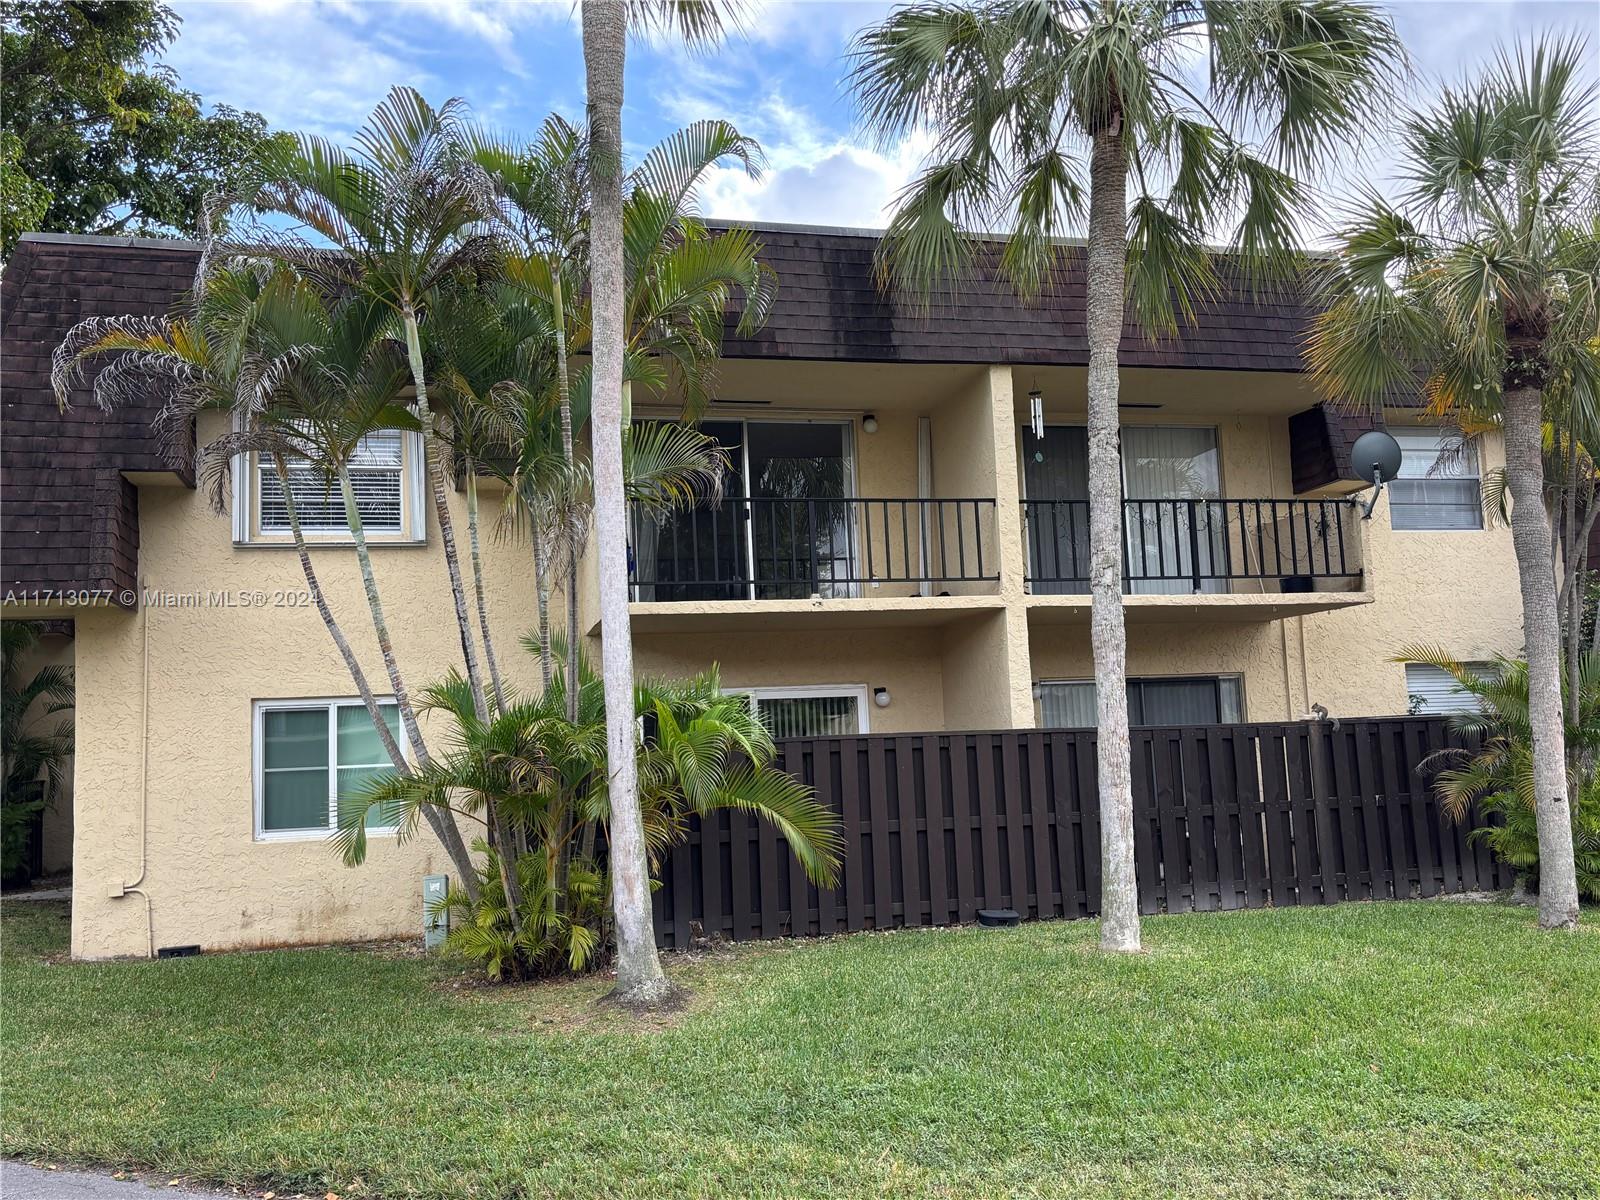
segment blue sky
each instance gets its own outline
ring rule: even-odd
[[[262,112],[276,127],[320,132],[344,140],[392,83],[409,83],[434,99],[463,95],[480,119],[508,131],[531,130],[552,110],[577,119],[584,107],[581,45],[575,6],[567,0],[175,0],[184,30],[165,58],[204,99]],[[630,151],[643,152],[661,136],[696,118],[722,116],[762,142],[770,164],[759,183],[721,170],[701,200],[706,214],[728,218],[879,227],[897,190],[915,169],[924,147],[916,140],[879,148],[858,132],[843,81],[843,54],[854,31],[884,15],[891,5],[840,0],[776,0],[753,5],[744,34],[713,51],[691,54],[669,41],[630,45],[623,128]],[[1548,0],[1404,0],[1394,5],[1396,22],[1424,79],[1455,78],[1488,57],[1498,43],[1553,28],[1600,34],[1596,4]],[[1352,170],[1383,175],[1380,151],[1370,164]]]

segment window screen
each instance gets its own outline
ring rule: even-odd
[[[1481,493],[1476,447],[1440,429],[1391,430],[1402,449],[1400,476],[1389,485],[1392,528],[1399,530],[1469,530],[1482,528]]]
[[[367,534],[398,534],[403,531],[404,435],[401,431],[383,431],[362,437],[348,467],[364,529]],[[302,531],[345,533],[348,529],[339,482],[304,463],[288,466],[289,481]],[[258,460],[260,529],[266,533],[290,533],[290,526],[281,483],[271,460]]]
[[[1437,667],[1425,664],[1407,663],[1405,667],[1406,684],[1409,702],[1409,711],[1423,715],[1437,715],[1476,712],[1482,707],[1476,697],[1462,689],[1451,674]],[[1491,674],[1494,669],[1491,663],[1468,663],[1468,667],[1478,674]]]
[[[1129,679],[1128,696],[1130,725],[1143,727],[1235,723],[1242,720],[1242,682],[1238,676]],[[1041,723],[1049,728],[1091,728],[1096,725],[1095,684],[1091,681],[1042,682],[1039,699]]]
[[[855,694],[821,694],[813,696],[763,696],[757,693],[752,698],[756,711],[774,738],[811,737],[853,735],[861,732],[860,697]]]
[[[260,777],[258,781],[258,827],[262,834],[321,832],[337,829],[340,803],[354,797],[368,781],[393,769],[365,707],[359,702],[335,702],[264,706],[260,713]],[[374,809],[367,814],[368,829],[393,827],[395,815]],[[394,738],[400,739],[397,708],[392,702],[379,705]]]

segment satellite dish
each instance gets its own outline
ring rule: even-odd
[[[1374,487],[1374,491],[1363,515],[1363,519],[1370,519],[1384,484],[1396,478],[1401,467],[1402,453],[1400,445],[1389,433],[1378,429],[1361,434],[1351,449],[1351,465],[1356,475]]]
[[[1397,477],[1402,457],[1401,446],[1388,432],[1376,430],[1361,434],[1351,449],[1351,464],[1357,476],[1373,486],[1378,486]]]

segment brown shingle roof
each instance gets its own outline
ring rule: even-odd
[[[109,415],[94,407],[86,385],[74,394],[72,410],[60,412],[50,386],[51,354],[70,328],[88,315],[164,314],[191,284],[198,253],[190,243],[26,234],[0,277],[0,350],[0,394],[3,398],[3,441],[0,450],[0,590],[110,589],[115,594],[137,587],[138,495],[121,471],[172,471],[150,424],[160,402],[129,405]]]
[[[757,226],[765,260],[778,274],[778,291],[771,317],[763,329],[747,339],[736,336],[730,324],[723,352],[730,357],[778,357],[854,361],[944,363],[1007,363],[1021,365],[1087,365],[1082,248],[1067,248],[1061,275],[1047,296],[1025,305],[993,269],[995,250],[981,255],[973,277],[946,299],[926,306],[883,293],[875,279],[873,259],[878,239],[871,234],[788,226]],[[1225,280],[1219,295],[1195,305],[1195,319],[1171,339],[1151,340],[1130,322],[1125,327],[1120,357],[1125,366],[1284,371],[1302,371],[1300,346],[1310,309],[1295,295],[1254,292]]]

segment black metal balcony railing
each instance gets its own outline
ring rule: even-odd
[[[635,601],[834,598],[860,595],[867,584],[966,584],[998,581],[993,499],[885,499],[851,498],[734,499],[657,518],[636,507],[631,516],[629,567]]]
[[[1282,591],[1306,590],[1311,579],[1356,579],[1363,573],[1354,541],[1358,525],[1350,500],[1199,499],[1123,500],[1123,575],[1128,586],[1146,585],[1144,590],[1165,590],[1186,584],[1194,591],[1222,590],[1218,585],[1235,580],[1278,580]],[[1024,500],[1028,558],[1026,579],[1033,584],[1086,585],[1089,579],[1089,502],[1085,500]]]

